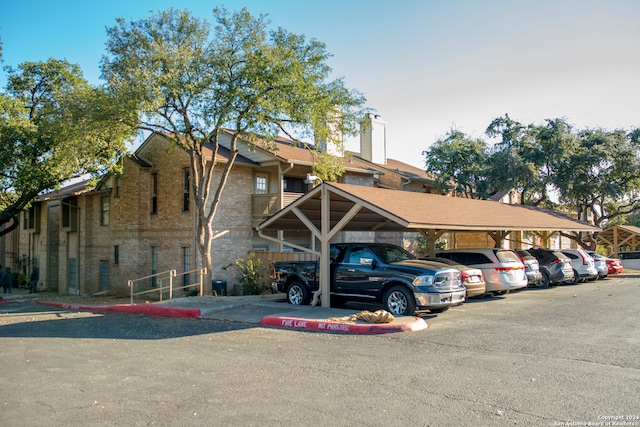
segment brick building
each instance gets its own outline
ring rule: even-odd
[[[24,215],[20,228],[0,239],[0,264],[7,265],[27,277],[34,266],[40,269],[39,289],[57,290],[61,294],[84,294],[105,291],[128,294],[128,281],[142,278],[147,286],[158,286],[157,278],[145,278],[165,271],[176,270],[178,284],[194,283],[200,265],[195,232],[195,213],[189,183],[189,155],[161,135],[152,134],[133,154],[122,159],[123,173],[117,176],[108,175],[95,185],[81,182],[41,196]],[[305,182],[316,161],[309,147],[281,139],[271,148],[258,142],[256,146],[240,143],[239,153],[225,189],[214,222],[214,238],[212,246],[213,279],[226,281],[231,291],[235,281],[235,271],[221,268],[240,258],[245,258],[249,251],[279,251],[283,248],[258,236],[254,228],[266,218],[294,201],[312,187]],[[349,153],[341,159],[346,172],[339,180],[345,183],[426,192],[434,192],[434,180],[418,168],[386,158],[386,131],[383,122],[377,120],[361,138],[361,153]],[[371,232],[340,235],[341,240],[379,240],[402,244],[408,238],[415,238],[415,234],[375,235]],[[230,137],[224,134],[220,140],[219,162],[226,163]],[[298,244],[311,248],[315,244],[309,234],[299,235]],[[214,176],[212,185],[217,186],[219,176]]]

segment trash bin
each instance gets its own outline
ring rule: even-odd
[[[213,279],[212,282],[212,295],[222,296],[226,296],[227,294],[227,281],[225,280],[219,280]]]

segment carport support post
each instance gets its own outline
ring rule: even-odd
[[[321,192],[321,220],[320,241],[321,245],[319,271],[320,281],[319,285],[321,292],[321,306],[326,307],[330,307],[330,274],[329,255],[330,211],[330,206],[329,193],[326,188],[326,186],[323,181]]]
[[[441,237],[444,233],[444,230],[426,229],[422,229],[418,231],[427,239],[428,245],[428,251],[427,255],[430,257],[435,257],[436,247],[436,243],[437,239]]]

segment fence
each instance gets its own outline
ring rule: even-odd
[[[171,270],[128,281],[128,285],[130,289],[130,303],[133,304],[134,296],[158,293],[161,302],[166,290],[168,293],[168,298],[172,300],[174,291],[185,289],[189,289],[193,286],[199,286],[199,295],[202,296],[204,289],[204,279],[207,273],[207,268],[202,268],[176,274],[176,270]],[[191,273],[199,273],[199,282],[190,283]],[[183,277],[183,282],[189,282],[181,286],[174,286],[177,277]],[[163,284],[168,281],[168,286]],[[136,292],[136,285],[138,288],[138,292]]]

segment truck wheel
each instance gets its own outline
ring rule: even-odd
[[[297,305],[308,305],[310,302],[310,295],[308,290],[305,285],[300,282],[294,282],[290,284],[287,290],[287,299],[290,304]]]
[[[384,302],[385,309],[393,315],[406,315],[404,316],[412,315],[415,311],[416,304],[414,296],[408,289],[403,286],[394,286],[385,293]]]

